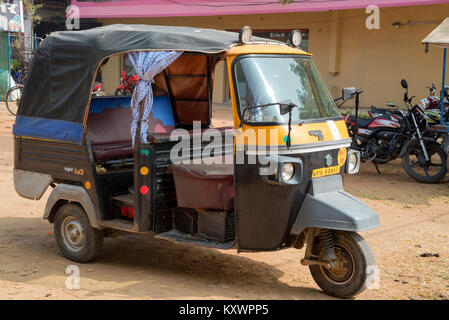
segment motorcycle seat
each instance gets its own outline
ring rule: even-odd
[[[360,118],[357,120],[357,124],[359,128],[364,128],[368,127],[369,124],[374,120],[373,118],[369,119],[364,119]],[[355,119],[355,117],[353,116],[349,116],[349,121],[350,123],[354,123]]]
[[[363,128],[364,128],[368,127],[370,123],[375,119],[373,118],[369,119],[358,119],[357,122],[358,127]]]

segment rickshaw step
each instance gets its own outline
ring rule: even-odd
[[[125,193],[127,194],[115,195],[117,196],[112,196],[111,200],[114,202],[118,202],[116,203],[121,204],[131,207],[134,207],[134,194],[132,193]]]
[[[133,231],[134,224],[133,221],[129,221],[122,219],[114,219],[110,220],[104,220],[101,222],[101,226],[107,228],[117,229],[125,231]]]
[[[179,243],[187,243],[194,244],[200,246],[219,249],[229,249],[233,247],[235,241],[229,241],[223,243],[205,239],[194,237],[188,234],[183,233],[177,230],[173,230],[156,235],[155,238],[168,240]]]

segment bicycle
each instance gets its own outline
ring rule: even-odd
[[[7,109],[12,115],[16,116],[19,107],[23,92],[24,85],[20,84],[10,88],[8,91],[6,95],[6,105]]]
[[[24,84],[24,82],[28,75],[28,70],[26,69],[18,69],[18,70],[12,73],[12,75],[16,84]]]
[[[20,72],[19,77],[19,82],[8,90],[6,96],[6,106],[8,111],[14,116],[16,116],[19,107],[23,92],[24,87],[24,83],[27,77],[28,73],[26,72]]]

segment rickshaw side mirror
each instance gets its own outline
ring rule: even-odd
[[[405,89],[409,88],[408,87],[408,84],[406,80],[404,79],[402,79],[401,82],[401,86]]]
[[[288,114],[296,105],[290,100],[286,100],[288,101],[283,102],[280,105],[280,114],[283,115]]]
[[[342,97],[344,101],[346,101],[354,98],[356,94],[356,90],[355,87],[347,87],[342,89]]]

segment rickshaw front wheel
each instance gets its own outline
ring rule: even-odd
[[[60,207],[56,213],[54,224],[54,232],[57,244],[60,250],[65,257],[71,260],[81,263],[85,263],[93,260],[100,254],[103,243],[103,236],[102,232],[91,227],[88,217],[82,207],[76,204],[70,203]]]
[[[350,298],[362,292],[367,286],[367,271],[370,266],[374,267],[375,264],[373,255],[370,248],[366,242],[361,236],[354,232],[333,231],[333,241],[337,260],[333,263],[332,267],[328,267],[321,265],[310,265],[309,268],[313,278],[318,285],[326,294],[340,298]],[[313,243],[312,254],[321,258],[325,251],[318,238]]]

